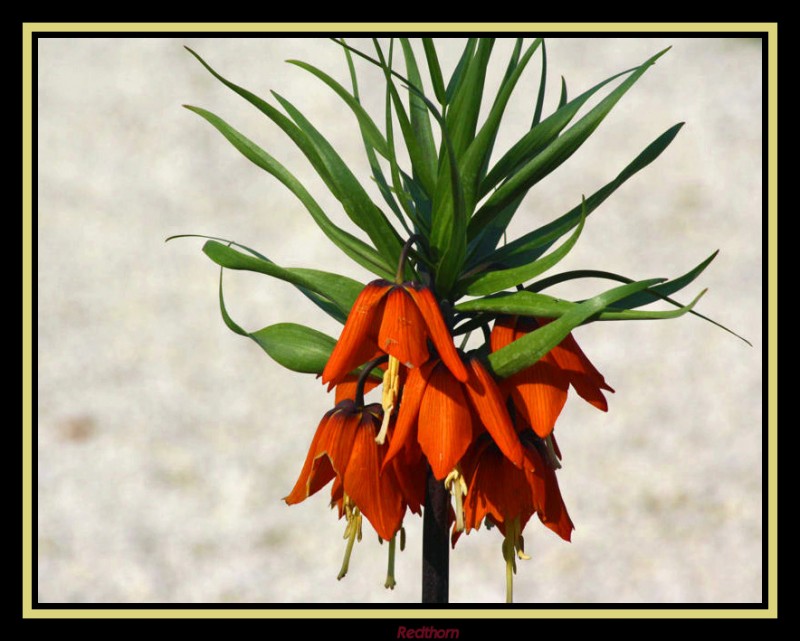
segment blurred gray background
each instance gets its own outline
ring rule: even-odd
[[[194,104],[214,111],[262,146],[297,175],[335,222],[354,230],[301,154],[275,125],[215,80],[182,48],[189,44],[221,73],[267,99],[273,89],[293,102],[325,134],[374,194],[355,120],[335,94],[308,73],[283,61],[294,57],[317,65],[347,86],[347,68],[340,48],[324,38],[150,38],[43,38],[38,40],[38,592],[39,602],[415,603],[420,595],[421,519],[407,517],[408,547],[397,559],[397,589],[383,589],[386,552],[367,525],[345,580],[335,580],[344,548],[343,525],[327,507],[326,491],[291,509],[280,500],[292,488],[318,421],[333,401],[314,378],[285,371],[250,341],[232,334],[220,320],[217,299],[218,270],[200,251],[202,240],[163,241],[174,233],[220,235],[253,246],[281,265],[313,267],[371,279],[327,241],[303,208],[283,186],[239,155],[215,130],[180,104]],[[671,45],[672,49],[631,89],[582,149],[530,193],[510,230],[510,239],[561,214],[611,179],[650,142],[677,121],[687,124],[664,155],[624,186],[591,217],[577,246],[557,269],[599,268],[638,278],[681,275],[718,248],[721,254],[682,299],[710,288],[697,309],[751,339],[753,348],[695,316],[660,322],[596,323],[575,331],[578,342],[616,390],[604,415],[572,394],[556,429],[565,459],[558,480],[577,529],[569,545],[532,520],[525,532],[530,561],[520,563],[514,587],[517,603],[750,603],[762,600],[762,51],[759,39],[654,38],[549,38],[547,114],[556,106],[560,76],[564,75],[571,96]],[[230,272],[225,280],[229,312],[250,331],[281,321],[303,322],[335,336],[339,327],[287,284],[260,275]],[[451,603],[503,602],[504,569],[498,532],[481,530],[461,540],[451,558]],[[496,150],[507,149],[529,126],[541,66],[537,52],[509,106]],[[360,62],[362,100],[382,128],[384,91],[380,73]],[[487,90],[493,94],[511,51],[511,41],[499,41]],[[448,75],[464,41],[442,38],[440,56]],[[582,296],[602,290],[607,282],[551,290],[557,295]],[[371,50],[369,39],[352,39],[352,44]]]

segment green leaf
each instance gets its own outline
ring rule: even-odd
[[[445,119],[455,153],[455,160],[460,163],[463,155],[474,138],[481,104],[487,67],[494,43],[494,38],[480,38],[475,55],[471,58],[461,81],[449,107]]]
[[[431,127],[428,110],[423,100],[412,90],[409,94],[409,104],[410,122],[426,165],[426,169],[431,175],[435,175],[437,170],[438,157]],[[406,66],[408,79],[412,85],[422,90],[423,86],[414,54],[410,44],[407,38],[399,38],[403,50]]]
[[[373,177],[384,200],[393,212],[409,236],[413,233],[409,228],[405,218],[390,187],[387,182],[372,145],[362,128],[362,139]],[[343,49],[347,62],[350,75],[354,99],[360,103],[357,77],[350,50],[344,47]],[[404,192],[398,190],[397,194],[401,201],[401,205],[410,219],[416,224],[413,211]],[[387,142],[387,150],[390,160],[394,160],[394,150],[390,150]],[[387,134],[391,135],[391,129],[387,128]]]
[[[527,49],[518,64],[514,66],[511,72],[501,85],[491,110],[477,135],[468,144],[465,154],[459,166],[464,192],[465,207],[467,212],[473,211],[476,200],[476,195],[481,177],[481,170],[485,167],[501,122],[504,111],[519,78],[542,40],[538,38]],[[457,113],[454,106],[451,116],[455,118]],[[459,141],[454,140],[454,147]],[[478,109],[481,104],[478,99]]]
[[[318,374],[322,372],[336,343],[335,339],[323,333],[305,326],[293,323],[278,323],[254,332],[249,335],[268,355],[281,365],[288,369],[296,372]]]
[[[435,96],[440,105],[444,105],[446,99],[442,73],[435,47],[433,39],[429,38],[422,38],[423,47],[425,52],[428,67]]]
[[[476,213],[470,223],[470,238],[472,238],[509,204],[564,162],[586,141],[620,99],[628,90],[666,50],[664,50],[649,59],[639,67],[612,92],[569,129],[554,140],[527,162],[493,193]]]
[[[561,84],[561,91],[558,106],[559,109],[566,105],[568,98],[566,80],[562,75],[561,79],[562,83]]]
[[[204,253],[215,263],[225,268],[263,273],[287,282],[320,295],[337,307],[341,315],[338,319],[346,318],[355,300],[363,289],[363,284],[347,277],[325,271],[301,268],[283,268],[268,260],[246,255],[216,241],[207,241],[203,248]]]
[[[659,283],[664,279],[650,279],[614,288],[578,304],[555,320],[524,336],[490,355],[488,361],[491,368],[496,375],[503,378],[510,376],[532,365],[562,341],[573,329],[618,300]]]
[[[310,64],[297,60],[288,60],[287,62],[304,69],[319,78],[339,95],[353,112],[358,120],[362,133],[371,146],[375,150],[385,158],[388,158],[388,149],[386,141],[379,129],[357,99],[346,90],[340,83],[324,72]]]
[[[542,258],[521,266],[508,269],[494,270],[474,277],[466,282],[466,293],[475,296],[487,295],[525,282],[545,272],[558,263],[575,245],[583,229],[585,221],[585,199],[584,202],[584,212],[574,233],[561,247]]]
[[[578,205],[557,219],[517,239],[498,249],[491,254],[487,253],[481,255],[475,252],[478,257],[468,261],[470,266],[489,260],[509,264],[523,264],[540,256],[554,242],[573,227],[581,217],[583,203]],[[673,140],[684,123],[678,123],[662,134],[648,146],[610,182],[586,199],[585,206],[587,216],[600,206],[611,194],[630,178],[655,160]]]
[[[545,318],[558,318],[579,304],[531,291],[524,290],[517,292],[507,292],[484,298],[479,298],[461,302],[454,307],[457,312],[476,313],[481,313],[533,316]]]
[[[504,293],[495,297],[478,299],[461,303],[456,306],[457,311],[499,315],[508,315],[531,316],[541,318],[560,318],[582,304],[563,300],[526,290]],[[690,312],[701,297],[706,293],[704,289],[692,302],[674,309],[661,311],[641,311],[620,308],[616,305],[610,306],[596,315],[592,320],[604,321],[619,320],[647,320],[676,318]],[[645,291],[655,291],[655,287]],[[482,322],[488,322],[488,317]]]
[[[685,287],[697,278],[717,255],[718,251],[682,276],[659,285],[616,303],[615,307],[630,309],[637,306],[647,304],[656,300],[662,300],[678,307],[683,307],[682,303],[671,299],[669,295]],[[540,291],[547,287],[570,280],[581,278],[596,278],[612,280],[624,283],[634,282],[629,278],[605,271],[591,270],[575,270],[554,275],[533,284],[528,289],[536,291]],[[702,314],[691,309],[690,313],[720,328],[752,346],[750,341],[718,322]]]
[[[433,193],[435,186],[435,179],[430,166],[430,159],[420,145],[408,115],[393,80],[392,76],[400,76],[394,72],[386,60],[377,39],[373,39],[379,59],[377,62],[370,58],[367,58],[379,65],[383,69],[388,91],[389,91],[413,169],[414,174],[429,194]],[[411,87],[412,83],[403,77],[403,81]],[[422,93],[421,88],[415,88],[418,94]]]
[[[448,105],[452,102],[454,96],[459,89],[464,79],[466,70],[473,56],[478,42],[478,38],[469,38],[466,43],[458,62],[448,82],[445,93],[445,104]]]
[[[391,279],[394,275],[394,268],[390,267],[380,253],[359,239],[333,224],[299,181],[275,159],[254,143],[214,114],[198,107],[184,105],[187,109],[196,113],[208,121],[241,153],[252,162],[274,176],[295,194],[309,212],[316,223],[330,240],[356,262],[381,277]]]
[[[224,268],[220,267],[219,290],[219,300],[220,310],[223,320],[228,328],[235,333],[244,336],[249,336],[248,332],[239,326],[228,314],[224,300],[223,287],[223,276]]]
[[[251,92],[231,82],[219,74],[196,53],[187,47],[188,51],[217,79],[257,108],[274,122],[291,138],[304,154],[331,191],[342,204],[349,218],[368,235],[381,255],[391,264],[397,260],[402,244],[395,231],[383,214],[373,203],[369,202],[375,211],[365,214],[366,206],[363,202],[364,191],[358,192],[355,187],[357,181],[338,155],[321,135],[294,109],[294,113],[306,124],[305,129],[300,123],[296,125],[274,107]],[[205,113],[192,109],[205,117]]]
[[[328,178],[326,182],[334,195],[341,203],[349,218],[365,231],[379,252],[391,264],[397,264],[402,246],[400,238],[381,210],[375,205],[352,172],[332,146],[308,120],[287,100],[275,92],[271,92],[314,146],[319,157],[325,167]]]
[[[544,102],[546,85],[547,65],[546,44],[544,40],[542,40],[542,67],[537,100],[532,120],[531,129],[538,125],[540,122]]]
[[[466,225],[467,215],[464,207],[463,186],[457,165],[453,160],[455,154],[452,140],[449,134],[446,121],[428,99],[422,96],[431,113],[440,125],[446,154],[442,159],[439,168],[440,174],[437,180],[437,190],[433,200],[432,211],[431,232],[429,240],[437,262],[436,273],[436,289],[441,298],[447,298],[461,270],[466,255]]]

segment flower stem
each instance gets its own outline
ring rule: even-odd
[[[413,244],[422,238],[417,234],[413,234],[406,242],[403,247],[401,253],[398,263],[398,266],[395,279],[395,284],[400,284],[404,282],[405,263],[412,244]]]
[[[513,556],[509,556],[506,560],[506,603],[513,603],[513,583],[514,563]]]
[[[423,518],[423,557],[422,580],[422,603],[449,603],[449,560],[448,521],[449,493],[442,482],[437,480],[429,468],[428,473],[425,504]]]
[[[367,379],[370,375],[375,367],[388,360],[388,355],[383,355],[364,365],[358,379],[356,389],[354,401],[356,407],[360,409],[364,407],[364,387]]]

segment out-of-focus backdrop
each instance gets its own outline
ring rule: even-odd
[[[217,303],[218,270],[200,251],[202,240],[163,240],[180,232],[217,235],[253,246],[281,265],[318,268],[370,279],[332,246],[285,187],[240,156],[213,128],[180,105],[190,103],[214,111],[266,149],[305,183],[329,215],[344,227],[350,223],[303,157],[275,125],[209,75],[182,46],[189,45],[227,77],[268,99],[273,89],[293,102],[322,131],[373,192],[355,119],[330,89],[286,59],[307,60],[348,85],[347,67],[340,47],[325,38],[42,38],[38,40],[38,597],[40,602],[418,603],[420,592],[421,521],[407,518],[408,547],[397,559],[397,589],[383,589],[386,550],[367,527],[344,580],[335,580],[344,548],[343,525],[327,507],[326,491],[291,509],[280,500],[293,486],[317,423],[333,401],[313,377],[288,372],[222,324]],[[661,158],[626,184],[592,215],[576,248],[558,268],[598,268],[638,278],[681,275],[717,249],[721,254],[681,299],[710,288],[697,309],[751,339],[753,348],[696,316],[660,322],[595,323],[574,332],[582,347],[616,390],[604,415],[572,394],[556,429],[565,458],[559,481],[577,530],[568,545],[533,519],[525,532],[530,561],[520,562],[514,590],[517,603],[750,603],[762,600],[762,48],[759,39],[656,38],[549,38],[546,114],[556,108],[562,75],[572,96],[672,45],[672,49],[636,84],[577,153],[530,193],[509,231],[511,238],[562,214],[611,179],[651,141],[678,121],[687,124]],[[251,331],[279,321],[303,322],[335,336],[340,328],[288,285],[261,275],[228,272],[225,291],[231,316]],[[461,539],[451,558],[451,602],[501,602],[505,596],[500,534],[483,530]],[[503,151],[529,127],[541,67],[537,53],[511,101],[496,149]],[[360,62],[362,102],[382,124],[385,90],[380,72]],[[494,92],[511,50],[511,41],[498,41],[487,91]],[[439,44],[445,74],[453,69],[464,41],[444,38]],[[609,286],[588,281],[584,286],[551,291],[581,297]],[[351,45],[371,50],[369,39],[353,39]]]

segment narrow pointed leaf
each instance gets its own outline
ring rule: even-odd
[[[372,119],[362,106],[358,100],[333,78],[313,65],[297,60],[288,60],[287,62],[302,68],[316,76],[337,93],[352,111],[358,120],[359,125],[365,138],[374,149],[386,159],[388,156],[388,148],[384,137]]]
[[[491,256],[491,260],[505,263],[520,264],[534,259],[544,253],[551,244],[564,234],[568,232],[581,216],[583,204],[578,205],[557,219],[519,238],[496,250]],[[612,194],[631,177],[654,161],[668,147],[682,127],[684,123],[678,123],[662,134],[649,145],[610,182],[586,199],[585,206],[587,216],[595,210]],[[488,260],[488,254],[475,251],[475,255],[480,257],[470,260],[470,265]]]
[[[283,366],[295,372],[317,374],[321,373],[336,343],[335,339],[323,333],[308,327],[293,323],[278,323],[254,332],[249,335],[270,357]]]
[[[430,76],[435,96],[440,105],[443,105],[445,101],[445,89],[441,69],[433,40],[430,38],[422,38],[423,46],[425,53]]]
[[[244,336],[249,336],[248,332],[240,326],[230,317],[225,304],[223,290],[223,276],[224,268],[220,267],[219,290],[219,300],[220,310],[223,320],[228,328],[235,333]]]
[[[486,165],[506,107],[519,78],[542,40],[538,37],[528,48],[518,63],[513,68],[509,68],[510,73],[501,86],[491,110],[477,135],[470,141],[459,167],[464,187],[464,195],[466,211],[471,212],[474,208],[479,182],[481,178],[481,171]],[[458,143],[456,139],[454,146]]]
[[[435,174],[431,173],[429,161],[419,143],[408,115],[392,78],[395,74],[386,60],[377,39],[373,39],[379,58],[378,64],[383,69],[388,90],[391,96],[393,104],[412,166],[415,175],[423,186],[427,193],[433,194],[435,186]],[[403,80],[410,86],[411,82],[405,79]],[[421,89],[417,88],[417,92],[421,93]]]
[[[535,108],[532,120],[531,129],[540,123],[546,88],[547,65],[546,42],[542,39],[542,67],[536,105]]]
[[[494,192],[472,219],[470,227],[472,237],[485,226],[509,203],[559,166],[575,152],[596,129],[615,105],[628,90],[666,50],[664,50],[649,59],[639,67],[612,92],[582,118],[532,159]]]
[[[438,161],[436,147],[433,136],[428,110],[424,102],[413,90],[409,95],[409,109],[411,125],[419,145],[426,168],[430,175],[435,175]],[[399,38],[403,50],[408,78],[412,85],[422,90],[423,86],[413,50],[407,38]]]
[[[583,229],[585,221],[585,211],[575,231],[570,238],[557,249],[546,256],[521,266],[508,269],[494,270],[473,278],[466,285],[466,294],[474,296],[487,295],[526,282],[550,269],[569,253],[576,243]]]
[[[215,114],[200,108],[187,105],[185,107],[201,116],[211,124],[241,153],[252,162],[274,176],[295,194],[303,204],[326,236],[338,247],[359,264],[383,278],[393,278],[394,268],[389,267],[385,259],[374,249],[351,234],[334,225],[299,181],[274,158]]]
[[[341,275],[317,270],[301,268],[283,268],[270,261],[246,255],[216,241],[208,241],[203,248],[204,253],[216,264],[230,269],[250,271],[266,274],[321,295],[338,307],[339,311],[346,317],[353,303],[363,289],[363,284]]]
[[[452,101],[455,94],[459,89],[464,78],[466,70],[473,56],[478,42],[478,38],[469,38],[466,43],[458,62],[448,82],[445,93],[445,102],[448,106]]]
[[[314,126],[287,100],[276,93],[271,92],[299,127],[307,136],[325,167],[328,178],[328,185],[332,192],[341,203],[349,218],[365,231],[382,256],[386,257],[390,264],[397,264],[403,243],[383,213],[372,201],[355,176],[336,151]]]
[[[455,154],[456,161],[460,163],[463,155],[475,135],[485,81],[486,71],[494,42],[493,38],[480,38],[476,53],[470,60],[459,86],[453,98],[445,117]]]
[[[488,361],[493,371],[497,376],[504,377],[510,376],[533,364],[563,340],[576,327],[615,302],[644,289],[664,281],[662,279],[650,279],[614,288],[578,304],[557,319],[515,341],[509,345],[489,355]]]
[[[525,290],[517,292],[501,294],[495,297],[478,299],[458,304],[455,309],[462,312],[480,312],[495,315],[507,315],[530,316],[542,318],[560,318],[582,304],[554,298],[534,292]],[[694,306],[707,290],[703,290],[689,305],[681,305],[677,309],[660,311],[642,311],[619,308],[614,305],[596,315],[593,320],[605,321],[618,320],[644,320],[676,318],[692,311]],[[646,291],[655,291],[655,287]],[[482,322],[488,322],[487,318]]]
[[[404,215],[401,206],[410,220],[418,227],[413,208],[408,204],[406,194],[401,190],[395,190],[400,202],[400,206],[385,177],[382,169],[377,159],[373,146],[362,127],[362,139],[373,177],[384,200],[393,212],[409,235],[413,233],[409,228]],[[354,99],[360,104],[358,81],[351,53],[348,48],[342,47],[348,66]],[[390,161],[395,162],[394,151],[389,149],[389,144],[387,141],[387,157]],[[387,135],[391,137],[391,128],[387,128]]]
[[[346,187],[353,188],[354,177],[349,181],[349,170],[338,155],[305,119],[307,126],[306,130],[292,122],[274,107],[258,96],[228,80],[217,72],[196,53],[187,47],[188,51],[217,79],[257,108],[279,126],[293,141],[304,154],[331,191],[342,204],[351,220],[367,233],[381,255],[385,256],[391,265],[393,254],[398,257],[402,244],[391,226],[380,211],[365,216],[363,209],[355,206],[353,199],[358,203],[362,201],[361,193],[357,191],[349,191]],[[191,109],[209,119],[206,112],[202,113],[195,108]],[[225,132],[220,129],[224,135],[236,144]],[[310,136],[309,131],[317,136]],[[218,124],[211,122],[219,128]]]

